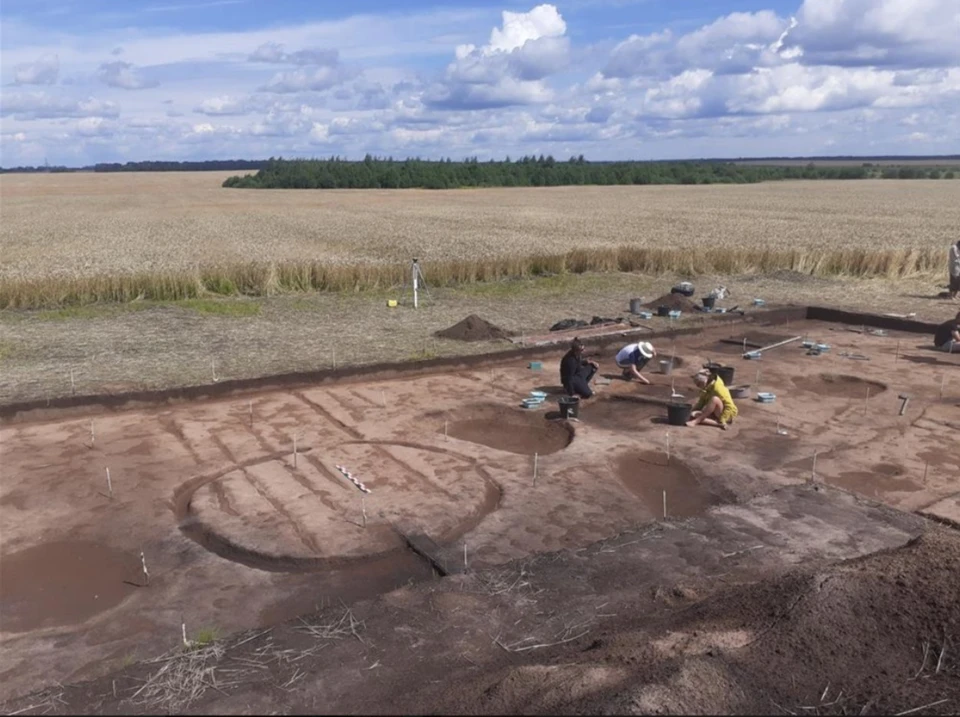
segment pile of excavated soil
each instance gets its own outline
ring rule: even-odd
[[[501,328],[487,321],[476,315],[470,315],[461,321],[447,329],[435,332],[434,336],[440,338],[471,342],[478,341],[504,339],[514,336],[514,333]]]
[[[681,294],[677,293],[668,293],[645,304],[645,307],[656,311],[659,306],[667,306],[672,310],[680,310],[686,312],[692,312],[697,309],[697,305],[688,298]]]
[[[659,625],[641,616],[628,617],[588,637],[539,654],[513,653],[514,663],[455,686],[429,707],[435,713],[674,714],[892,714],[927,706],[913,714],[955,714],[960,704],[960,570],[960,541],[945,530],[921,537],[901,548],[822,568],[804,568],[760,583],[732,588],[694,605]]]

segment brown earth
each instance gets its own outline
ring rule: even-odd
[[[518,649],[577,636],[574,604],[591,605],[591,632],[627,616],[659,616],[737,585],[776,580],[798,564],[831,571],[831,563],[901,546],[928,522],[909,513],[954,520],[960,463],[951,426],[960,423],[960,393],[950,371],[960,357],[904,364],[911,356],[925,356],[923,338],[854,335],[827,324],[801,322],[788,330],[831,337],[832,353],[810,358],[799,347],[782,347],[762,360],[763,388],[778,393],[778,404],[740,401],[740,417],[730,431],[665,426],[661,421],[672,384],[692,397],[690,377],[648,373],[653,386],[614,380],[585,404],[575,428],[554,419],[550,407],[524,412],[516,404],[547,375],[555,376],[561,351],[543,353],[544,372],[530,371],[526,360],[374,380],[359,379],[191,402],[102,412],[91,417],[47,415],[0,426],[5,468],[0,491],[0,608],[0,699],[26,698],[9,709],[28,707],[37,690],[95,679],[63,693],[86,695],[70,705],[81,711],[165,710],[132,694],[145,684],[118,676],[116,702],[110,684],[95,678],[177,647],[184,624],[191,639],[213,627],[230,640],[318,610],[323,621],[339,601],[357,611],[369,637],[295,663],[272,657],[267,670],[285,689],[226,679],[195,705],[227,713],[276,708],[258,690],[288,711],[394,709],[401,690],[430,690],[430,679],[447,680],[451,664],[489,676],[550,651]],[[431,569],[403,548],[401,533],[423,532],[470,565],[469,579],[493,581],[502,567],[534,560],[546,583],[524,577],[478,595],[458,598],[470,582],[431,579]],[[852,376],[862,368],[839,355],[846,349],[870,354],[870,379],[891,388],[870,398],[871,420],[863,420],[862,396],[825,398],[799,387],[824,376]],[[730,335],[730,328],[718,327],[677,339],[677,351],[695,366],[709,358],[701,347]],[[93,569],[56,551],[63,543],[110,547]],[[301,650],[309,637],[293,623],[268,634],[277,650]],[[662,519],[662,491],[668,491],[668,521],[648,536],[610,547],[612,537]],[[718,710],[753,692],[737,682],[729,693],[703,693]],[[77,604],[51,597],[61,572]],[[138,587],[138,563],[141,549],[150,568],[150,586]],[[680,711],[672,688],[656,693],[666,711]],[[364,495],[336,469],[344,465],[372,491]],[[130,667],[138,679],[148,679],[161,662]],[[651,602],[639,595],[666,583],[666,593]],[[900,392],[914,395],[904,417],[898,414]],[[602,373],[617,346],[598,352]],[[511,606],[497,601],[522,597],[536,602]],[[678,675],[697,661],[679,656]],[[484,422],[458,435],[457,423]],[[576,710],[577,695],[556,702]],[[670,447],[672,466],[656,465]],[[105,483],[105,469],[112,471],[112,498]],[[531,451],[540,454],[535,483]],[[254,639],[244,649],[268,650]],[[787,436],[775,433],[778,415]],[[523,710],[523,695],[510,703]]]
[[[504,339],[511,337],[513,333],[497,326],[475,315],[471,315],[456,324],[446,329],[433,333],[437,338],[471,342]]]
[[[644,306],[656,311],[659,306],[666,306],[672,310],[680,310],[685,313],[697,311],[698,304],[681,294],[677,293],[667,293],[658,298],[646,303]]]

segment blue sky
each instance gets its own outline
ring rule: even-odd
[[[245,0],[3,0],[0,57],[0,164],[81,164],[103,161],[329,156],[503,157],[525,154],[584,155],[595,160],[853,154],[952,154],[960,152],[960,8],[958,0],[558,0],[552,3],[462,0],[396,3],[356,0],[349,3]]]

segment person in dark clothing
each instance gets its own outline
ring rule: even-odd
[[[934,336],[934,344],[937,349],[949,353],[960,353],[960,312],[958,312],[955,318],[947,321],[939,325],[936,330]]]
[[[589,398],[594,394],[589,384],[600,366],[595,361],[584,359],[583,354],[583,345],[577,337],[572,341],[570,350],[563,357],[560,364],[560,378],[564,389],[569,396],[577,395],[583,398]]]

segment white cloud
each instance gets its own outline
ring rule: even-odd
[[[299,50],[291,53],[286,52],[283,43],[268,42],[259,46],[249,57],[250,61],[281,64],[291,64],[301,66],[311,65],[330,66],[337,66],[339,59],[339,52],[335,49],[324,49],[320,48]]]
[[[247,98],[239,98],[228,96],[222,96],[204,99],[195,110],[197,113],[215,116],[230,115],[246,115],[249,111],[249,102]]]
[[[6,116],[11,115],[18,119],[40,119],[97,116],[116,117],[119,113],[119,108],[115,103],[90,97],[83,99],[75,99],[39,91],[34,92],[17,92],[5,93],[0,108],[0,114]]]
[[[426,94],[427,105],[443,109],[486,109],[549,101],[554,94],[544,81],[548,77],[566,68],[569,62],[570,42],[566,35],[566,24],[555,6],[543,3],[526,13],[503,11],[501,27],[492,28],[488,44],[478,48],[473,45],[461,45],[456,48],[454,61],[447,67],[443,81]]]
[[[155,80],[149,80],[143,77],[138,69],[128,62],[117,60],[101,64],[98,69],[98,76],[103,83],[111,87],[129,90],[147,89],[158,86],[159,82]]]
[[[292,71],[278,73],[265,85],[260,89],[265,92],[282,93],[293,93],[309,91],[325,91],[355,76],[356,72],[340,66],[324,66],[311,69],[300,69]]]
[[[20,84],[54,84],[58,76],[60,67],[58,55],[54,54],[42,55],[36,62],[19,64],[15,68],[15,83]]]

